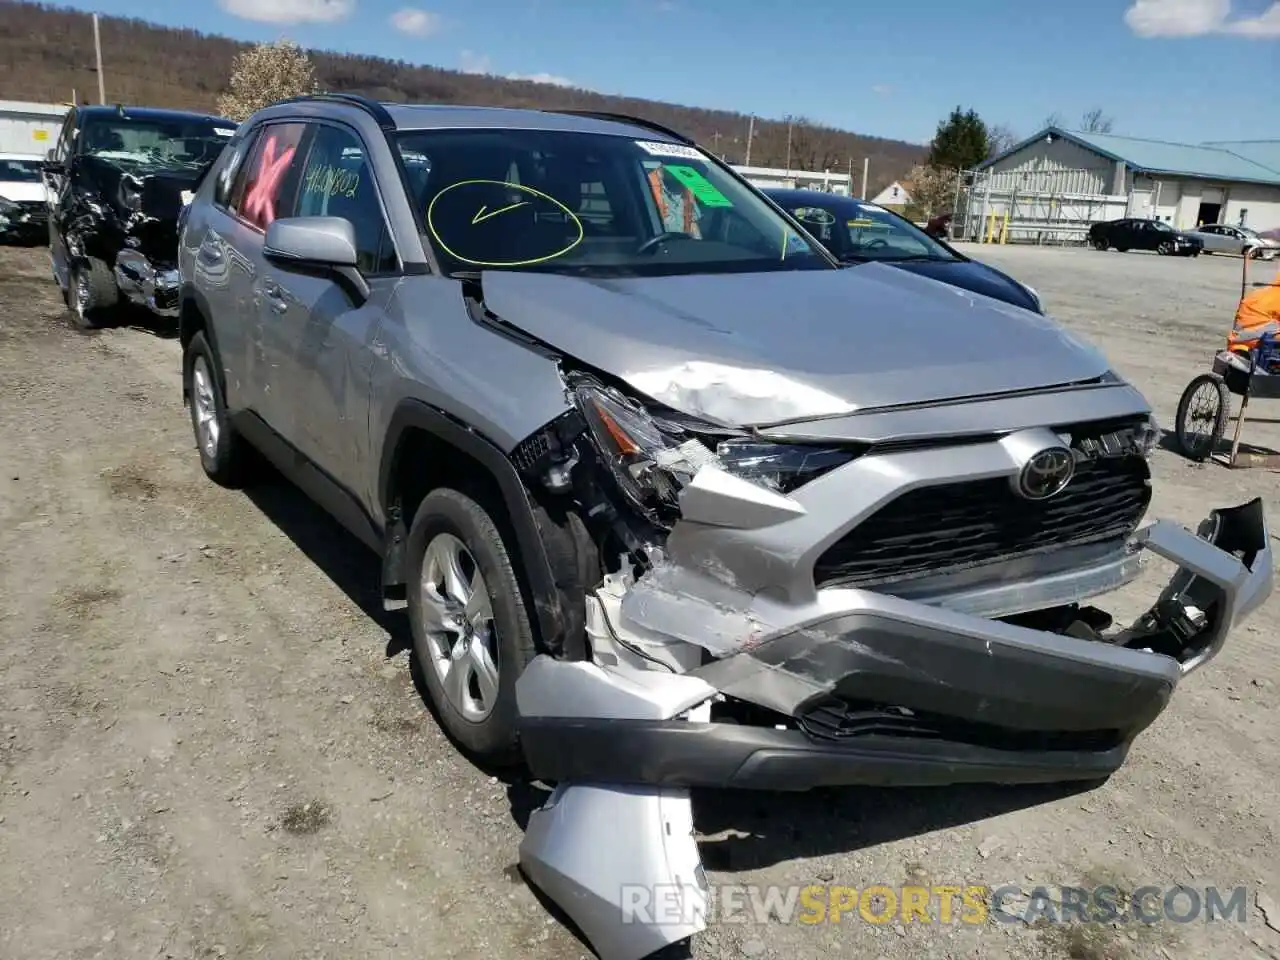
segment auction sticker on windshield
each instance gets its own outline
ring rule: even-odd
[[[705,155],[695,148],[680,144],[648,141],[635,141],[636,145],[651,155],[656,156],[669,156],[702,161],[706,159]]]
[[[229,137],[233,136],[235,132],[235,128],[227,128],[217,127],[214,132],[217,136],[224,137]]]
[[[692,167],[677,165],[667,165],[666,170],[692,192],[699,203],[707,207],[729,207],[733,206],[732,202],[702,174]]]

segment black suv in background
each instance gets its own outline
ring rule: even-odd
[[[1154,251],[1162,255],[1199,256],[1203,249],[1203,241],[1193,234],[1177,231],[1167,223],[1151,219],[1124,218],[1095,224],[1089,228],[1088,238],[1090,245],[1101,252],[1113,247],[1122,253],[1131,250]]]
[[[122,297],[163,316],[177,316],[178,300],[177,243],[179,214],[234,132],[237,123],[206,114],[117,106],[81,106],[69,110],[57,142],[44,166],[50,190],[49,239],[53,273],[76,322],[83,327],[101,326]]]

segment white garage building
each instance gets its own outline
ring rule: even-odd
[[[1090,223],[1123,217],[1160,219],[1179,229],[1189,229],[1206,222],[1223,222],[1265,230],[1280,227],[1280,141],[1220,142],[1192,145],[1049,127],[977,167],[965,185],[958,189],[957,234],[972,238],[1001,233],[1010,241],[1081,242]]]

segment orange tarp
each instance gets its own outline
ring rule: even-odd
[[[1236,313],[1232,331],[1228,338],[1228,350],[1248,352],[1253,342],[1267,332],[1280,332],[1280,272],[1270,285],[1256,289],[1241,300]]]

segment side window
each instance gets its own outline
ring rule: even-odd
[[[295,163],[306,125],[299,123],[270,124],[261,131],[232,183],[228,209],[251,225],[263,230],[277,217],[289,215],[298,186],[300,163]]]
[[[237,187],[243,192],[243,182],[247,165],[244,161],[257,142],[259,131],[255,130],[233,145],[226,163],[220,168],[213,190],[213,203],[220,208],[230,210],[232,206],[231,201]]]
[[[399,264],[378,196],[377,188],[363,143],[354,133],[328,124],[315,127],[315,135],[300,180],[300,189],[295,215],[340,217],[348,220],[354,227],[360,271],[372,275],[394,272]]]

